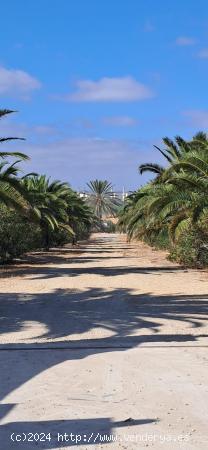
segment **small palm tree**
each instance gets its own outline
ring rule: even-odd
[[[22,183],[26,192],[26,197],[32,209],[31,220],[38,221],[42,230],[45,247],[48,251],[49,247],[49,242],[50,232],[60,227],[65,228],[73,235],[73,231],[68,223],[67,206],[67,201],[70,187],[67,183],[63,183],[57,180],[50,182],[50,179],[43,175],[37,175],[35,176],[30,176],[22,178]]]
[[[101,180],[95,179],[97,180],[90,181],[87,185],[90,190],[89,195],[87,199],[87,202],[92,209],[95,215],[100,219],[107,215],[116,215],[121,202],[117,197],[112,194],[113,189],[112,184],[105,180]]]

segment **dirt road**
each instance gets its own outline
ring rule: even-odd
[[[64,448],[95,449],[166,449],[204,450],[208,448],[207,418],[208,390],[207,320],[208,304],[207,273],[202,271],[186,270],[166,260],[164,253],[154,251],[143,244],[127,244],[124,235],[93,235],[90,242],[73,249],[53,250],[49,254],[33,254],[25,263],[10,269],[0,279],[0,362],[1,366],[0,449],[60,449]]]

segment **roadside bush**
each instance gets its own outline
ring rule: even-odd
[[[72,242],[72,236],[67,229],[63,228],[59,228],[57,230],[51,231],[50,230],[49,237],[50,246],[53,247],[60,247],[68,243]]]
[[[182,264],[188,267],[208,267],[208,234],[199,229],[191,229],[181,234],[175,245],[171,249],[169,258]]]
[[[71,243],[78,242],[76,241],[88,239],[90,232],[89,228],[84,225],[84,224],[80,222],[80,224],[76,223],[76,226],[74,226],[75,235],[74,236],[65,228],[60,228],[56,230],[52,231],[50,231],[49,236],[50,246],[55,247],[60,247],[66,244]]]
[[[154,233],[150,236],[145,236],[143,239],[146,243],[156,248],[157,249],[168,250],[170,247],[170,242],[167,228],[165,228],[158,233],[159,234],[154,234]]]
[[[41,247],[42,243],[41,231],[38,225],[28,222],[26,218],[22,217],[20,214],[1,205],[0,212],[0,263],[6,262],[18,257],[24,254],[24,253]]]
[[[91,233],[91,231],[90,227],[86,226],[84,223],[80,222],[79,224],[78,222],[74,228],[75,233],[77,241],[78,240],[83,240],[88,239]]]

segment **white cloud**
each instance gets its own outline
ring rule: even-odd
[[[38,126],[31,127],[32,131],[37,134],[42,136],[43,135],[47,136],[51,136],[55,134],[56,132],[57,131],[55,126],[49,125],[36,125]]]
[[[198,57],[202,59],[208,59],[208,48],[205,48],[201,50],[198,52]]]
[[[84,117],[79,117],[75,119],[70,123],[71,126],[76,128],[77,129],[83,128],[84,129],[89,130],[94,128],[94,122],[88,118]]]
[[[190,46],[195,44],[196,42],[197,41],[193,38],[185,36],[181,36],[176,39],[176,44],[179,46]]]
[[[0,95],[14,95],[19,96],[24,99],[28,99],[29,95],[32,91],[40,88],[41,84],[38,80],[26,72],[21,70],[15,69],[8,69],[1,66],[0,69]]]
[[[76,82],[76,91],[66,95],[61,98],[64,100],[78,102],[129,102],[134,101],[141,100],[153,97],[153,93],[150,88],[139,82],[132,77],[128,76],[126,77],[116,78],[112,78],[104,77],[97,81],[87,80],[80,80]]]
[[[104,125],[114,126],[123,127],[127,127],[134,126],[139,123],[137,122],[139,121],[134,118],[129,116],[111,116],[107,117],[104,117],[102,121]]]
[[[115,184],[116,188],[121,189],[123,185],[128,189],[132,189],[144,182],[144,176],[142,179],[138,173],[138,165],[155,157],[152,142],[144,142],[119,139],[103,139],[99,137],[93,138],[84,138],[68,138],[40,144],[31,144],[29,141],[23,142],[21,149],[31,157],[30,161],[24,164],[25,172],[33,171],[46,174],[54,178],[68,181],[74,188],[83,189],[88,181],[95,178],[107,179]]]
[[[6,118],[6,119],[0,121],[0,136],[5,136],[3,137],[11,136],[22,137],[26,138],[29,134],[30,129],[29,128],[25,123],[19,123],[13,122],[10,118]]]
[[[6,118],[0,122],[0,136],[8,136],[23,137],[31,141],[32,140],[36,139],[45,138],[57,135],[58,131],[55,125],[45,124],[47,125],[29,125],[25,123],[21,122],[14,121],[9,117],[7,118]]]
[[[199,129],[206,128],[208,128],[208,111],[204,110],[188,110],[183,112],[183,115],[188,118],[189,122],[194,126],[199,127]]]

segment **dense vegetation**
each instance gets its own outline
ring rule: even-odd
[[[8,152],[2,151],[0,154],[0,261],[3,262],[23,254],[26,251],[43,247],[47,249],[52,245],[62,245],[65,243],[88,237],[92,225],[95,219],[93,211],[79,195],[66,183],[56,180],[52,181],[44,175],[32,174],[22,175],[20,168],[21,161],[29,159],[25,154],[18,152]],[[9,110],[0,110],[0,118],[14,112]],[[10,140],[19,139],[15,137],[0,138],[0,143],[5,143]]]
[[[206,134],[200,132],[190,141],[186,141],[180,137],[176,137],[174,141],[167,138],[163,138],[164,149],[156,148],[163,156],[166,163],[165,167],[152,163],[147,163],[140,166],[139,170],[141,174],[146,171],[150,171],[155,174],[155,178],[129,196],[120,215],[119,224],[119,229],[127,233],[129,239],[141,239],[153,246],[168,249],[170,253],[170,257],[188,266],[208,266],[208,140]]]
[[[194,136],[191,141],[186,141],[178,136],[173,141],[168,138],[163,138],[164,148],[155,147],[158,152],[163,155],[165,162],[164,166],[152,162],[140,165],[139,170],[141,174],[147,171],[154,173],[154,179],[130,195],[127,199],[123,208],[119,214],[119,229],[127,234],[129,239],[141,239],[154,247],[168,249],[171,258],[191,267],[200,267],[208,265],[208,139],[205,133],[200,132]],[[49,249],[50,246],[57,246],[80,239],[87,238],[92,230],[114,231],[115,226],[111,221],[107,221],[106,217],[117,215],[122,205],[112,192],[112,185],[108,181],[95,180],[88,183],[89,193],[84,199],[72,189],[68,183],[50,179],[43,175],[32,173],[22,176],[21,162],[30,159],[22,152],[10,152],[3,150],[0,154],[0,262],[7,261],[28,251],[41,248]],[[2,137],[0,141],[1,145],[11,140],[20,139],[16,137]],[[9,110],[0,110],[0,119],[14,112]]]

